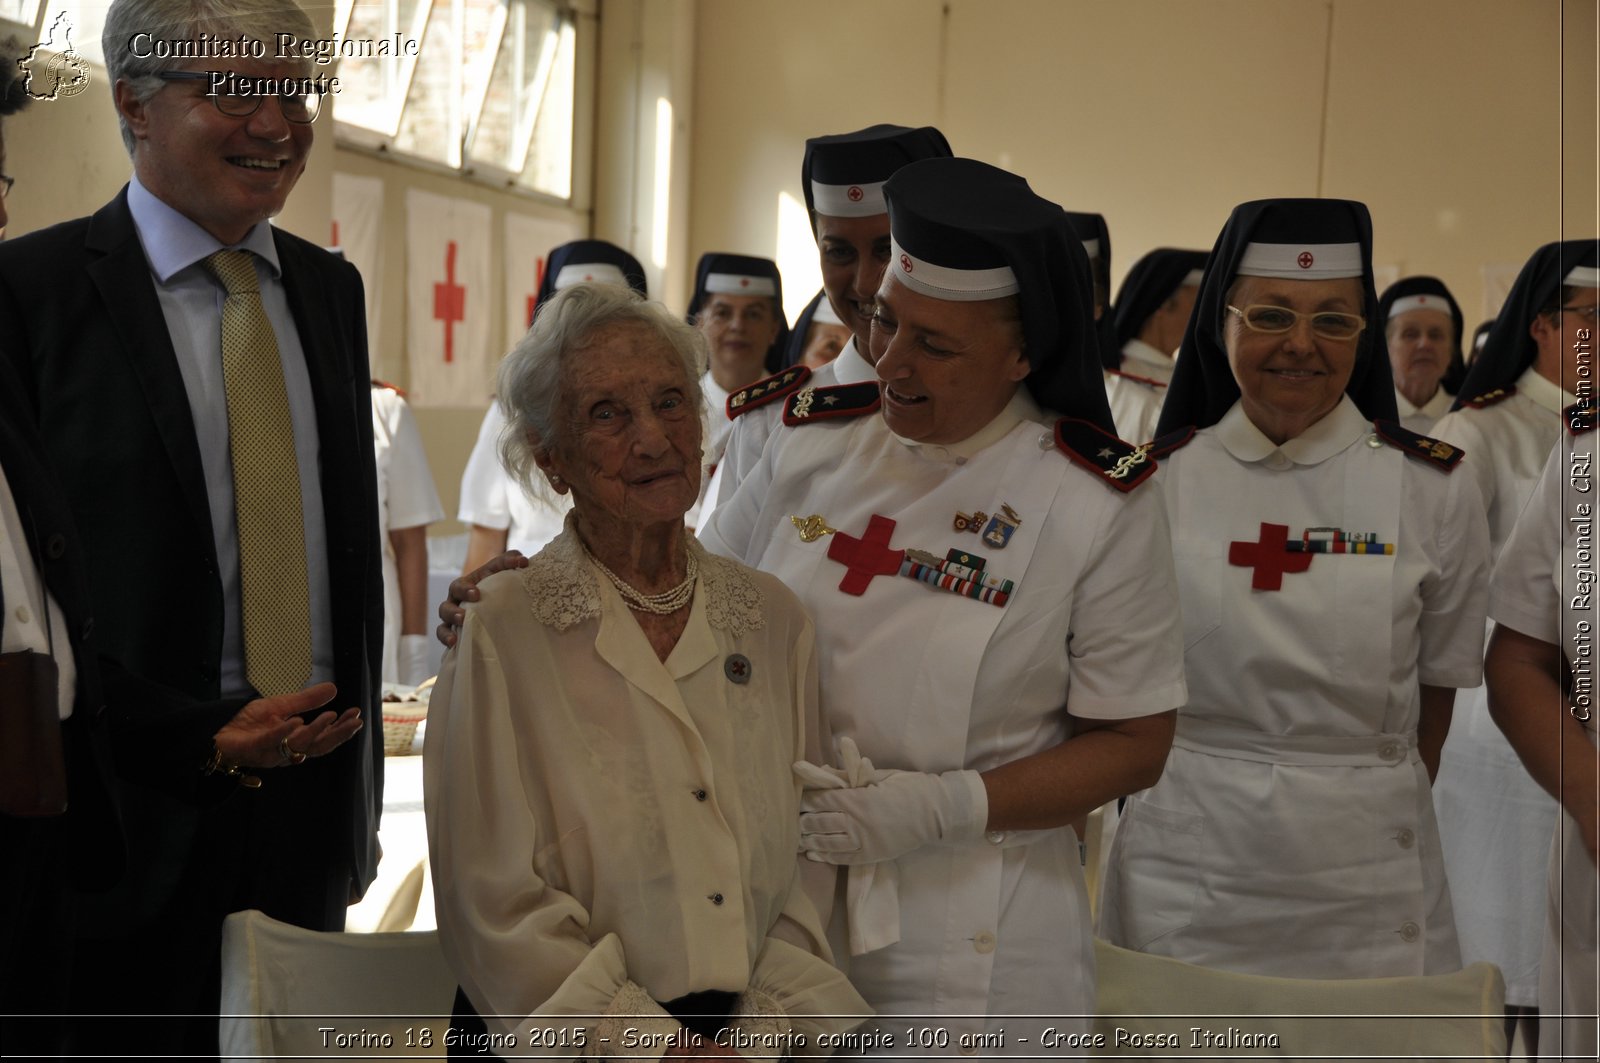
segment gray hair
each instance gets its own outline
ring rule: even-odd
[[[553,501],[553,494],[535,459],[565,444],[561,416],[568,368],[601,329],[618,325],[638,325],[649,329],[677,355],[683,364],[686,397],[697,414],[704,410],[705,401],[700,377],[706,360],[705,341],[699,332],[656,302],[648,302],[627,286],[586,282],[562,290],[538,309],[532,326],[503,359],[498,372],[496,396],[507,422],[498,440],[502,465],[516,482],[536,498]]]
[[[203,35],[206,41],[236,44],[240,37],[261,44],[261,57],[278,59],[280,36],[292,36],[298,41],[316,40],[315,28],[309,16],[292,0],[113,0],[105,19],[101,40],[108,78],[114,88],[118,81],[126,81],[140,102],[147,102],[167,84],[156,75],[178,68],[196,58],[212,58],[204,45],[185,50],[188,54],[160,55],[168,41],[198,43]],[[135,146],[134,136],[119,108],[118,118],[123,141],[131,157]],[[295,54],[284,59],[304,62],[308,71],[310,60]],[[142,44],[135,49],[134,38],[139,37]]]

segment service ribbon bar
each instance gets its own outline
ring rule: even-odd
[[[899,574],[925,583],[945,591],[1002,607],[1006,605],[1015,586],[1013,581],[987,575],[939,558],[922,551],[908,550],[900,566]]]

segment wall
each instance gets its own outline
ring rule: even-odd
[[[804,137],[884,122],[939,125],[956,151],[1026,175],[1037,191],[1071,209],[1103,212],[1112,230],[1116,280],[1141,253],[1159,245],[1210,247],[1233,204],[1275,195],[1338,196],[1366,200],[1375,216],[1376,261],[1400,271],[1437,273],[1456,291],[1471,321],[1498,292],[1482,278],[1484,266],[1519,264],[1543,241],[1596,232],[1595,4],[1590,0],[1205,0],[886,0],[873,4],[820,0],[801,5],[701,0],[698,22],[691,250],[728,249],[768,255],[808,240],[802,215],[780,233],[775,202],[779,190],[797,198]]]

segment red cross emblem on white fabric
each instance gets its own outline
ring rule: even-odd
[[[847,198],[853,202],[860,202],[864,197],[864,192],[859,186],[853,185],[847,189]]]
[[[739,282],[741,288],[746,288],[749,286],[750,282],[749,278],[741,278]]]
[[[902,270],[908,274],[913,273],[913,264],[908,254],[902,253],[899,260]]]
[[[447,364],[453,361],[453,324],[464,320],[465,288],[455,283],[455,268],[457,253],[457,243],[452,240],[446,244],[446,279],[444,283],[434,285],[434,319],[444,322],[444,359]]]
[[[1307,251],[1303,251],[1298,257],[1297,261],[1301,269],[1309,269],[1313,264],[1314,258],[1311,252]]]

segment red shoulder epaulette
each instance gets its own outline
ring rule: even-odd
[[[1455,445],[1415,432],[1395,421],[1375,420],[1374,427],[1379,438],[1412,457],[1447,472],[1452,471],[1461,462],[1465,452]]]
[[[1597,418],[1594,399],[1580,399],[1579,401],[1563,409],[1564,422],[1569,434],[1576,436],[1595,431]]]
[[[1497,388],[1473,398],[1460,400],[1463,406],[1480,409],[1492,406],[1510,397],[1516,393],[1516,385],[1508,385],[1501,388]]]
[[[881,391],[875,380],[853,384],[826,386],[806,386],[791,396],[785,405],[782,420],[787,426],[797,426],[829,419],[859,416],[877,411],[881,404]]]
[[[406,398],[406,392],[394,384],[375,378],[370,378],[370,382],[373,387],[387,389],[393,391],[403,399]]]
[[[726,404],[726,414],[730,420],[792,393],[804,385],[811,375],[810,367],[796,366],[782,372],[761,379],[729,395]]]
[[[1192,426],[1188,426],[1157,437],[1148,443],[1149,453],[1153,458],[1162,458],[1188,444],[1195,437],[1196,429]]]
[[[1063,417],[1057,421],[1055,429],[1055,445],[1068,459],[1103,478],[1109,485],[1123,492],[1130,492],[1155,472],[1157,465],[1150,455],[1151,444],[1134,446],[1107,432],[1091,422],[1077,418]]]
[[[1161,389],[1167,388],[1169,385],[1165,382],[1152,378],[1131,373],[1117,369],[1106,370],[1111,374],[1154,388]]]

